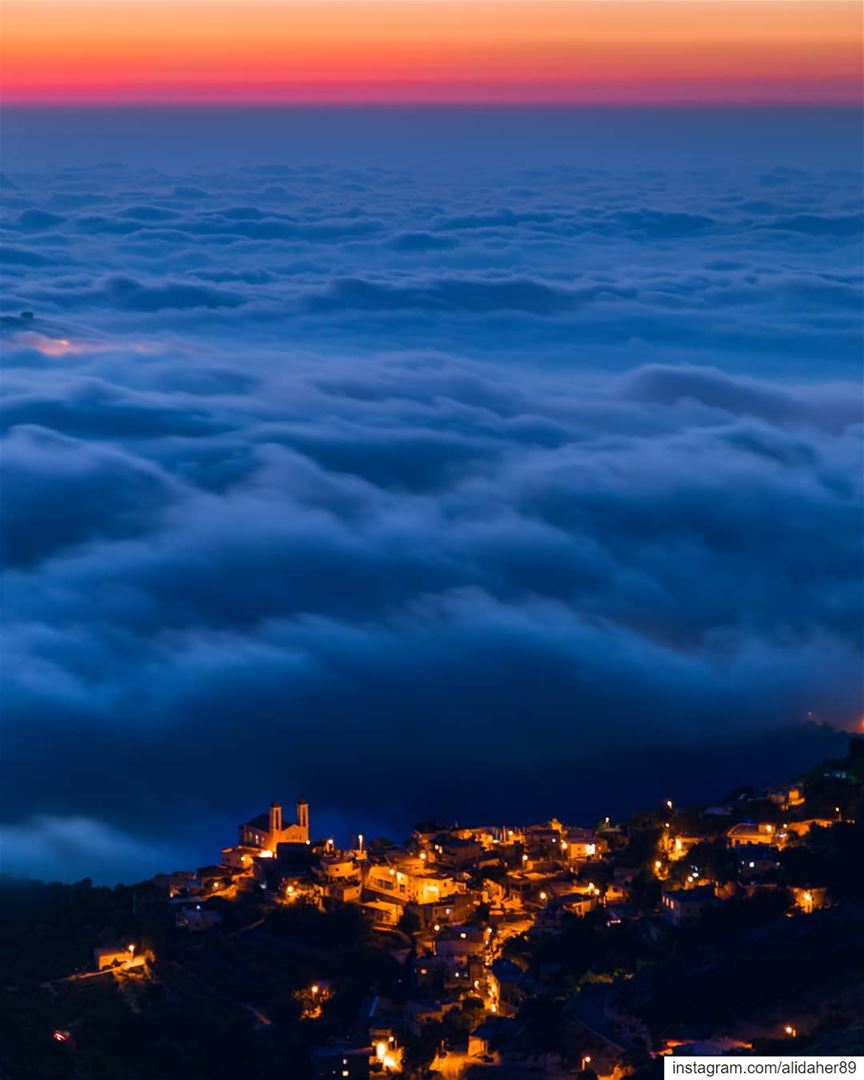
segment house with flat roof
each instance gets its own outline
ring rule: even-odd
[[[719,903],[712,884],[688,889],[665,890],[661,895],[661,902],[665,915],[669,921],[678,926],[691,924],[700,920],[707,910]]]

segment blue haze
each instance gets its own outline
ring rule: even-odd
[[[5,870],[111,881],[211,861],[238,821],[275,797],[308,796],[321,833],[400,832],[430,815],[489,821],[621,813],[658,799],[714,799],[738,781],[772,782],[838,745],[831,732],[861,713],[861,117],[850,110],[258,110],[13,110],[3,114],[4,599],[2,771]]]

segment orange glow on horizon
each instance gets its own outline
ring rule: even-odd
[[[755,101],[852,102],[860,99],[862,16],[857,0],[171,0],[3,0],[2,91],[6,103],[258,102],[430,102]]]

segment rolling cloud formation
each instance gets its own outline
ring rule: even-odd
[[[4,183],[4,723],[8,869],[59,876],[85,873],[90,851],[97,876],[143,876],[173,858],[207,862],[236,821],[274,796],[308,795],[323,827],[388,828],[449,809],[456,818],[599,813],[612,777],[640,798],[695,795],[752,767],[754,778],[797,758],[806,716],[848,727],[861,708],[860,177],[848,172],[773,168],[754,174],[566,167],[471,170],[440,178],[416,170],[280,165],[173,171],[107,165],[13,173]]]

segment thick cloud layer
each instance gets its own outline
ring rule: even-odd
[[[135,876],[180,860],[207,861],[241,815],[305,792],[323,829],[375,831],[429,815],[501,819],[623,811],[646,798],[715,796],[728,780],[774,778],[815,750],[819,735],[800,728],[807,717],[847,727],[860,708],[860,178],[848,173],[772,169],[757,174],[545,167],[440,174],[293,164],[175,172],[107,166],[13,173],[5,187],[5,467],[4,800],[9,868],[66,876],[82,873]]]

